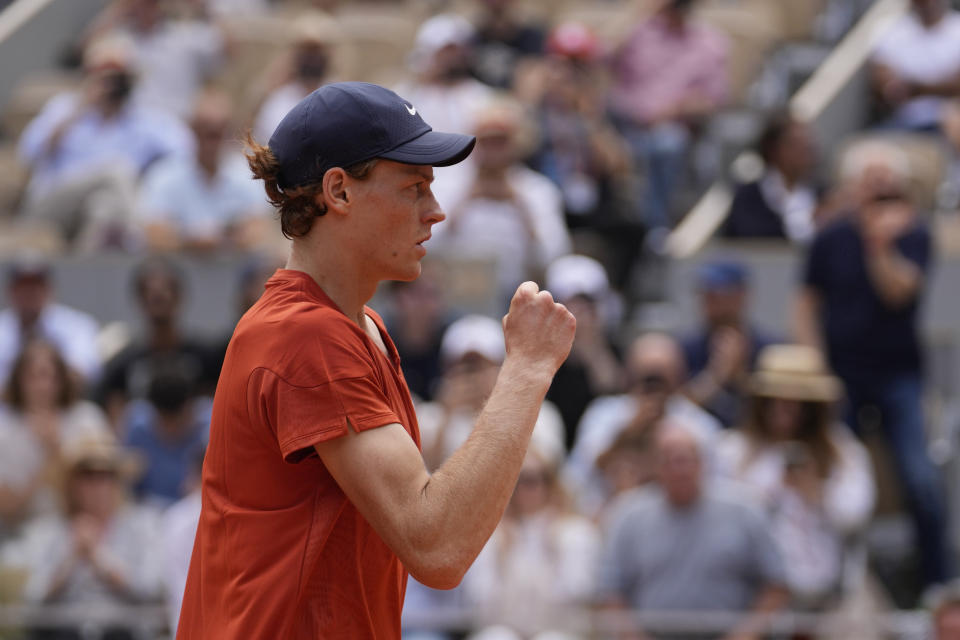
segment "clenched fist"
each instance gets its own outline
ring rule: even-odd
[[[511,301],[508,313],[503,319],[505,342],[508,359],[515,359],[517,363],[552,377],[569,354],[576,330],[576,321],[573,315],[561,304],[555,302],[549,292],[540,290],[536,284],[528,281],[519,286]]]

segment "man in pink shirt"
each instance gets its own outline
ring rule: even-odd
[[[670,196],[682,174],[693,127],[720,107],[727,98],[729,81],[726,68],[728,43],[724,35],[705,25],[699,24],[691,18],[694,0],[666,0],[656,14],[636,27],[614,54],[611,94],[611,109],[631,147],[637,165],[645,172],[646,189],[641,200],[642,215],[649,228],[670,226]]]

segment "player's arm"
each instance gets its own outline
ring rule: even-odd
[[[340,487],[417,580],[438,589],[456,586],[498,523],[512,493],[543,398],[556,371],[569,352],[576,324],[571,314],[544,292],[538,292],[534,283],[526,283],[519,288],[504,323],[507,355],[492,393],[470,437],[433,475],[429,474],[414,443],[401,425],[394,424],[337,438],[315,446],[318,453]]]

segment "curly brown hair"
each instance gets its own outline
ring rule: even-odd
[[[283,190],[278,183],[280,164],[268,146],[257,144],[248,130],[245,141],[247,161],[255,179],[262,179],[268,200],[278,211],[283,235],[289,239],[306,236],[311,229],[315,219],[325,214],[327,210],[326,206],[317,202],[317,195],[322,192],[322,181]],[[363,180],[367,178],[378,161],[374,158],[344,168],[344,171],[354,179]]]

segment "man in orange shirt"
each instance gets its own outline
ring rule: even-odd
[[[432,475],[423,466],[417,422],[396,350],[377,314],[365,306],[381,280],[415,280],[432,225],[445,218],[430,190],[434,167],[457,163],[468,155],[475,141],[466,136],[433,132],[412,106],[391,91],[359,82],[323,86],[298,104],[278,126],[266,148],[250,141],[250,164],[280,214],[282,230],[293,242],[288,264],[268,281],[263,297],[239,322],[227,352],[216,395],[203,477],[202,509],[177,636],[178,640],[398,639],[407,571],[429,586],[446,589],[457,585],[498,522],[512,492],[540,406],[554,373],[568,354],[576,325],[571,313],[531,282],[519,286],[503,322],[507,355],[494,390],[469,439]]]

